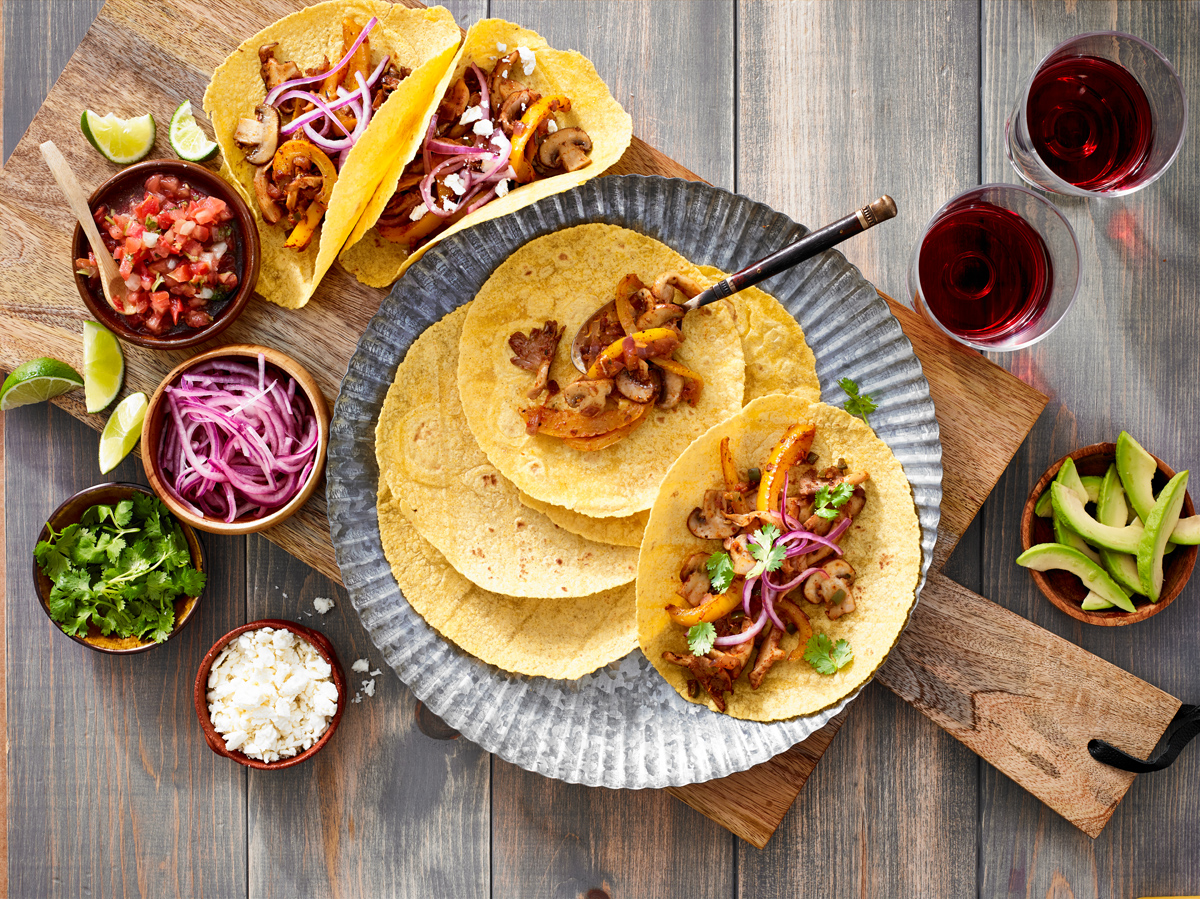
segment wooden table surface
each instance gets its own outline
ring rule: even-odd
[[[28,553],[47,514],[66,496],[97,481],[97,433],[47,404],[0,415],[5,570],[3,723],[8,753],[0,784],[6,792],[7,896],[284,897],[819,897],[1129,897],[1200,893],[1200,748],[1192,747],[1168,771],[1139,777],[1099,839],[1089,839],[882,687],[870,685],[766,850],[754,850],[664,792],[591,790],[531,775],[446,734],[388,670],[376,680],[376,695],[350,707],[336,737],[312,764],[269,774],[237,767],[206,749],[191,704],[191,685],[200,657],[219,635],[248,619],[289,616],[326,631],[343,659],[381,661],[342,590],[261,538],[207,539],[212,579],[198,620],[166,648],[116,661],[85,650],[50,628],[30,588]],[[463,27],[488,14],[539,30],[553,46],[583,51],[633,116],[635,133],[707,180],[765,202],[810,225],[824,224],[885,191],[899,202],[899,218],[847,244],[843,251],[881,290],[903,298],[913,243],[926,219],[951,195],[981,182],[1019,182],[1003,153],[1003,126],[1021,82],[1053,44],[1080,32],[1115,29],[1145,37],[1174,62],[1193,101],[1200,97],[1200,6],[1196,3],[858,2],[446,0]],[[1200,145],[1193,134],[1168,175],[1140,194],[1109,202],[1055,199],[1078,233],[1084,272],[1075,308],[1048,340],[995,360],[1052,398],[1046,411],[950,562],[952,578],[1188,702],[1200,702],[1200,582],[1193,583],[1167,612],[1132,628],[1085,628],[1051,607],[1017,566],[1019,509],[1043,469],[1067,451],[1129,431],[1176,468],[1200,467],[1195,417],[1200,409]],[[100,7],[100,0],[6,0],[3,4],[3,145],[10,152]],[[143,482],[140,463],[127,459],[113,475]],[[312,611],[317,596],[333,597],[337,607],[323,618]]]

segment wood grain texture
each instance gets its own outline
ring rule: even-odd
[[[877,679],[936,721],[939,725],[1091,836],[1098,836],[1135,776],[1095,762],[1087,753],[1087,741],[1095,737],[1121,746],[1134,754],[1147,757],[1180,706],[1180,700],[936,574],[930,577],[930,589],[914,614],[901,646],[890,655]]]
[[[298,621],[328,635],[345,670],[351,702],[333,739],[311,762],[283,771],[249,771],[248,815],[249,896],[284,899],[319,896],[340,899],[375,896],[410,897],[450,896],[477,899],[489,897],[489,755],[467,740],[437,741],[417,729],[412,696],[381,659],[343,589],[255,534],[249,538],[246,620],[277,617]],[[324,616],[315,611],[312,601],[319,596],[334,599],[335,608]],[[350,669],[356,659],[367,659],[370,667],[366,675]],[[362,685],[373,680],[375,696],[366,696]]]
[[[1048,603],[1013,561],[1020,550],[1018,530],[1021,505],[1044,470],[1072,449],[1114,438],[1124,428],[1172,466],[1197,472],[1200,462],[1195,420],[1200,398],[1195,351],[1200,330],[1200,259],[1197,255],[1200,149],[1194,126],[1171,170],[1154,185],[1121,200],[1097,201],[1052,198],[1076,231],[1082,258],[1082,279],[1074,307],[1049,338],[1020,353],[994,358],[1019,376],[1052,396],[1050,405],[983,510],[982,592],[1013,611],[1188,703],[1200,699],[1200,670],[1196,665],[1196,635],[1200,630],[1200,580],[1194,579],[1167,611],[1130,628],[1098,628],[1078,624]],[[1200,754],[1192,749],[1166,771],[1138,778],[1101,836],[1091,842],[991,768],[985,768],[981,786],[980,830],[984,838],[979,895],[1143,896],[1196,893],[1200,877],[1200,809],[1192,800],[1200,783]],[[1025,80],[1052,46],[1078,33],[1112,29],[1135,34],[1159,48],[1176,66],[1193,109],[1200,94],[1200,60],[1194,36],[1200,32],[1200,9],[1195,4],[1089,3],[1013,3],[985,1],[982,5],[981,180],[1020,183],[1004,156],[1004,126]]]
[[[245,619],[244,540],[205,539],[209,576],[206,592],[189,625],[165,645],[131,657],[104,656],[73,642],[48,621],[32,590],[28,561],[43,521],[63,499],[97,481],[94,434],[50,405],[39,405],[6,412],[6,557],[10,561],[6,588],[9,818],[8,870],[10,895],[22,897],[49,895],[144,896],[245,895],[246,781],[244,770],[211,753],[201,736],[191,699],[191,686],[201,657],[218,637]],[[112,472],[113,480],[137,480],[140,470],[128,459]],[[20,462],[19,478],[10,462]]]
[[[566,784],[541,777],[496,759],[492,767],[493,894],[531,899],[584,895],[591,889],[606,889],[611,896],[668,896],[724,897],[733,895],[734,838],[663,791],[613,791]],[[492,0],[490,14],[518,22],[542,34],[552,46],[576,49],[589,58],[633,119],[634,131],[656,148],[635,141],[617,168],[694,177],[689,169],[722,186],[732,187],[734,75],[730,67],[711,68],[711,59],[733,57],[733,6],[727,2],[665,4],[641,0],[623,3],[597,2],[554,4]],[[728,804],[719,800],[699,809],[709,815]],[[664,171],[661,161],[668,156],[678,160]]]
[[[738,190],[815,227],[887,192],[898,202],[898,217],[838,248],[881,290],[904,299],[907,267],[917,232],[942,200],[936,192],[971,186],[977,176],[978,10],[976,3],[745,3],[739,4]],[[749,896],[962,896],[974,894],[976,762],[969,753],[886,690],[871,684],[849,710],[847,721],[764,852],[739,854],[739,894]],[[973,417],[959,417],[979,375],[990,380],[993,369],[975,355],[953,351],[900,304],[891,302],[929,378],[944,449],[942,527],[933,565],[940,568],[1036,415],[1038,398],[1017,387],[1015,433],[992,448],[980,447]],[[1003,377],[995,388],[1014,387]]]

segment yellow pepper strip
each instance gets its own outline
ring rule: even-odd
[[[725,593],[712,597],[698,606],[687,609],[672,605],[667,605],[666,610],[671,620],[677,624],[687,627],[706,622],[715,622],[732,612],[742,601],[743,581],[739,578],[732,583]]]
[[[314,201],[307,208],[304,219],[292,230],[284,244],[285,248],[297,250],[303,250],[308,246],[326,210],[324,206]]]
[[[773,448],[762,471],[756,507],[758,511],[773,511],[778,510],[785,479],[787,472],[798,460],[807,456],[815,434],[815,427],[806,427],[801,424],[795,424],[788,429]]]
[[[632,352],[641,358],[668,356],[681,343],[681,334],[673,328],[653,328],[624,336],[615,341],[603,350],[593,363],[584,377],[591,380],[613,377],[625,368],[624,359],[627,352]]]
[[[570,112],[571,100],[564,95],[550,95],[539,100],[530,106],[523,115],[519,124],[522,128],[514,129],[510,159],[510,163],[515,173],[518,183],[528,183],[534,180],[536,175],[526,156],[526,148],[541,122],[554,112],[560,111],[564,113]]]
[[[730,447],[730,437],[723,437],[720,446],[720,454],[722,471],[726,492],[733,492],[737,490],[739,483],[737,470]]]
[[[641,426],[648,418],[647,413],[653,408],[653,403],[648,403],[641,406],[644,410],[643,414],[627,424],[605,433],[590,437],[568,438],[563,438],[563,444],[579,451],[584,452],[596,451],[615,444]]]

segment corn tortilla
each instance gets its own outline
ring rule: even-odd
[[[855,660],[832,676],[821,675],[806,661],[777,661],[758,690],[751,690],[744,674],[726,696],[727,713],[742,719],[770,721],[817,713],[856,691],[872,676],[900,635],[914,601],[921,561],[920,534],[910,486],[894,454],[862,421],[822,402],[809,404],[796,396],[772,395],[759,398],[697,440],[671,465],[652,510],[640,553],[637,586],[637,622],[639,645],[658,672],[687,699],[687,671],[662,659],[662,652],[688,653],[685,629],[671,622],[664,607],[678,601],[679,567],[692,552],[719,550],[718,541],[697,539],[686,527],[686,517],[702,500],[704,490],[721,486],[719,444],[727,436],[739,470],[762,466],[776,441],[791,424],[802,422],[817,426],[812,448],[825,465],[844,457],[851,470],[867,469],[866,505],[839,543],[856,571],[854,590],[856,610],[830,622],[821,607],[799,600],[817,634],[826,633],[832,640],[847,639]],[[790,652],[797,637],[786,636],[781,646]],[[715,707],[705,694],[691,701]]]
[[[512,597],[485,591],[459,574],[429,542],[423,539],[411,525],[381,479],[377,507],[383,550],[404,598],[439,633],[466,652],[511,673],[562,679],[576,679],[626,655],[637,647],[634,608],[634,586],[629,584],[589,596],[557,601]]]
[[[458,398],[457,377],[459,335],[469,307],[461,307],[425,331],[409,348],[383,404],[376,431],[376,453],[381,475],[409,523],[464,576],[485,590],[510,596],[560,598],[586,596],[631,582],[636,574],[637,549],[593,542],[561,528],[544,515],[521,504],[516,489],[488,461],[471,436]]]
[[[618,281],[631,271],[650,284],[665,271],[678,271],[708,283],[697,268],[665,245],[636,232],[610,225],[587,224],[545,235],[524,245],[496,269],[470,306],[460,344],[458,380],[463,407],[472,433],[492,464],[522,491],[535,499],[598,518],[627,516],[651,507],[664,471],[695,438],[739,409],[743,399],[745,363],[731,307],[724,301],[693,311],[683,321],[684,342],[675,357],[704,378],[705,386],[697,406],[681,403],[671,410],[653,409],[642,426],[614,445],[594,452],[581,452],[545,435],[528,435],[518,410],[535,402],[527,397],[531,374],[513,365],[508,340],[513,331],[528,332],[553,319],[565,328],[549,376],[563,386],[579,376],[570,361],[570,343],[581,323],[612,297]]]
[[[632,138],[632,119],[614,98],[590,61],[577,52],[551,49],[541,35],[500,19],[485,19],[470,27],[457,56],[436,85],[431,88],[420,123],[403,133],[379,185],[350,236],[339,262],[362,282],[380,288],[393,282],[430,247],[461,230],[515,211],[544,198],[575,187],[602,173],[621,158]],[[427,124],[447,89],[473,62],[489,72],[495,61],[520,46],[533,50],[537,61],[532,73],[515,72],[514,77],[542,95],[564,94],[573,102],[571,112],[556,114],[562,127],[582,127],[592,140],[591,163],[584,168],[514,187],[506,196],[495,199],[450,227],[410,255],[404,247],[383,237],[374,227],[397,186],[405,167],[419,153]],[[504,53],[496,45],[505,45]]]
[[[621,517],[594,517],[581,514],[519,493],[519,499],[526,506],[541,512],[556,524],[564,529],[597,542],[620,546],[639,547],[649,515],[648,510]]]
[[[381,0],[332,0],[291,13],[243,42],[214,73],[202,102],[223,155],[221,175],[237,189],[254,213],[261,239],[262,260],[257,290],[263,297],[288,309],[304,306],[342,248],[388,170],[394,145],[419,129],[431,95],[451,64],[462,36],[451,14],[445,8],[413,9]],[[267,94],[260,76],[259,46],[278,41],[277,59],[295,61],[302,71],[335,63],[343,57],[342,20],[349,15],[362,27],[374,15],[380,20],[368,35],[372,66],[388,54],[394,63],[413,71],[381,106],[343,164],[322,223],[307,248],[301,252],[283,247],[289,232],[285,226],[268,224],[262,217],[253,191],[255,170],[232,139],[240,118],[252,116]]]

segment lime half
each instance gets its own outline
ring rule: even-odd
[[[169,142],[175,153],[183,160],[197,162],[209,159],[217,153],[219,148],[217,144],[209,139],[193,116],[190,100],[185,100],[176,110],[171,118],[169,130]]]
[[[6,378],[0,391],[0,411],[5,411],[25,405],[44,401],[68,392],[84,385],[84,380],[72,367],[56,359],[43,357],[21,364]]]
[[[122,165],[139,161],[148,155],[154,147],[156,136],[156,125],[152,115],[148,114],[137,118],[121,119],[110,113],[102,117],[88,109],[81,115],[81,128],[85,137],[97,151],[110,161]]]
[[[84,323],[83,346],[85,395],[87,412],[94,413],[103,410],[115,399],[123,384],[124,364],[123,355],[118,341],[114,334],[98,323],[88,321]]]
[[[101,473],[107,473],[117,466],[129,453],[140,438],[140,434],[148,403],[145,393],[137,392],[127,397],[117,405],[102,432],[99,444],[99,462]]]

